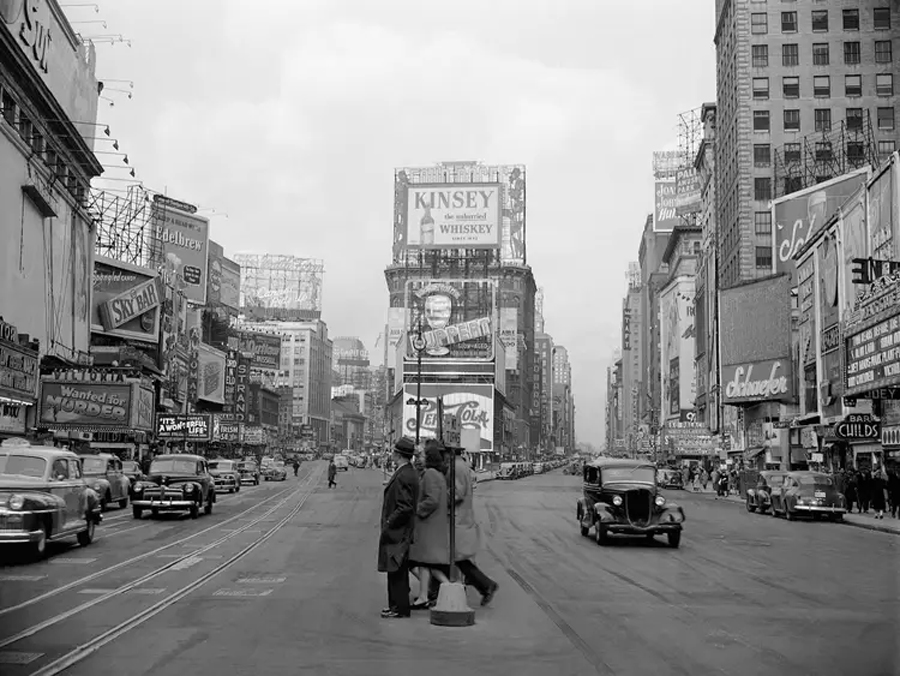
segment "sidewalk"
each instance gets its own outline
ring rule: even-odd
[[[892,534],[900,535],[900,519],[892,518],[887,513],[883,519],[876,519],[873,512],[865,514],[855,513],[845,514],[842,523],[855,527]],[[734,495],[729,495],[725,497],[718,497],[712,489],[695,491],[689,489],[683,492],[694,495],[700,495],[709,499],[744,505],[744,498]]]

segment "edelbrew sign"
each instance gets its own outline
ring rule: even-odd
[[[881,422],[870,415],[866,414],[851,414],[846,416],[843,420],[835,425],[834,429],[835,437],[846,440],[874,440],[876,441],[881,439]]]
[[[727,404],[760,401],[783,401],[791,398],[791,364],[788,359],[762,361],[722,367],[722,380],[725,385],[723,402]]]

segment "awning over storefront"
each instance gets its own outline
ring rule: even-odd
[[[767,450],[767,447],[763,446],[755,447],[746,451],[744,455],[745,460],[752,460],[756,458]]]

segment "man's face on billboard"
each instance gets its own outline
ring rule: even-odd
[[[446,327],[450,320],[452,309],[452,301],[448,296],[441,294],[429,295],[425,300],[424,312],[426,321],[432,329],[438,329]]]

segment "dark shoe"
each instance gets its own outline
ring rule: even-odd
[[[392,610],[386,613],[382,612],[381,617],[384,619],[390,619],[409,618],[411,614],[401,614],[396,610]]]
[[[396,609],[391,607],[386,607],[381,610],[381,613],[382,617],[386,616],[392,613],[396,612]]]
[[[410,608],[412,611],[419,610],[423,610],[427,609],[432,606],[432,601],[427,601],[423,603],[415,603],[411,604]]]
[[[499,586],[495,581],[490,587],[486,594],[483,597],[481,603],[482,606],[487,606],[493,599],[495,595],[499,588]]]

